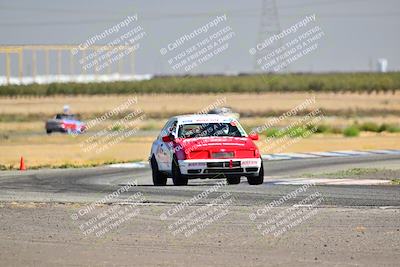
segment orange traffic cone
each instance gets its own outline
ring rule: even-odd
[[[20,168],[18,169],[22,170],[26,170],[26,168],[24,163],[24,159],[21,155],[20,164]]]

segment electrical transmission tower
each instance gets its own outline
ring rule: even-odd
[[[281,30],[276,2],[275,0],[262,0],[262,4],[260,18],[260,23],[257,38],[257,44],[263,43],[266,40],[272,36],[281,32]],[[261,50],[257,49],[257,50],[254,56],[254,67],[256,72],[264,72],[266,71],[261,69],[261,65],[258,62],[259,59],[262,58],[270,53],[274,50],[282,45],[282,41],[276,40],[271,44]]]

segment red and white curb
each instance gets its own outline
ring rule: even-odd
[[[368,150],[364,151],[350,150],[332,151],[328,152],[315,152],[293,153],[286,153],[266,154],[262,155],[262,158],[268,160],[282,160],[303,159],[310,158],[333,157],[341,157],[360,156],[364,156],[381,154],[394,155],[400,155],[400,150],[389,149],[385,150]]]

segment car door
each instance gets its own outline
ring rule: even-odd
[[[173,122],[173,120],[169,120],[166,124],[161,131],[161,132],[156,141],[155,146],[155,154],[159,169],[165,171],[169,170],[168,169],[167,163],[170,158],[170,152],[168,144],[162,141],[162,137],[169,134],[170,132],[170,128]]]
[[[172,162],[175,151],[174,147],[173,142],[169,142],[171,143],[163,143],[165,144],[164,148],[165,148],[167,152],[165,158],[165,168],[168,170],[172,170]],[[173,135],[174,138],[178,137],[177,136],[177,120],[173,120],[169,126],[168,131],[169,135]]]

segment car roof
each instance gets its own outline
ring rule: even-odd
[[[176,116],[170,119],[177,119],[178,123],[179,124],[200,123],[209,123],[213,122],[216,123],[220,123],[224,122],[228,123],[232,121],[236,121],[236,119],[234,118],[229,117],[215,114],[191,114],[187,115],[184,115]]]
[[[60,113],[56,114],[56,117],[76,117],[76,115],[74,114],[67,114],[63,113]]]

